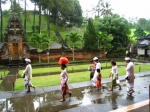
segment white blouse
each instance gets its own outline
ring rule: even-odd
[[[67,70],[62,70],[60,75],[61,77],[61,83],[65,83],[66,82],[67,84],[68,79],[68,75],[66,71]]]
[[[113,80],[114,79],[118,76],[118,67],[116,66],[112,66],[112,68],[111,72],[113,76]]]
[[[32,68],[31,64],[28,64],[23,72],[25,75],[25,79],[28,79],[26,80],[30,79],[31,81],[32,77]]]

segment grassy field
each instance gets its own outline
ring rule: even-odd
[[[33,85],[35,85],[37,87],[44,87],[58,85],[60,84],[60,76],[58,73],[57,75],[41,76],[37,77],[33,77],[32,81]],[[69,73],[68,72],[69,76],[69,82],[67,83],[73,83],[80,82],[89,81],[89,76],[90,72],[88,70],[85,72]],[[143,65],[135,65],[135,73],[146,71],[150,71],[150,65],[146,64],[141,64]],[[16,80],[15,89],[16,90],[23,90],[24,88],[24,80],[23,78],[19,78]],[[107,69],[103,69],[102,72],[102,78],[105,78],[109,76],[111,69],[111,68]],[[125,75],[125,66],[120,66],[119,69],[119,76]],[[58,69],[60,71],[61,71],[59,67]],[[88,64],[87,66],[89,66]]]
[[[41,68],[43,67],[39,68],[34,68],[33,66],[33,75],[36,74],[46,73],[53,72],[59,72],[60,70],[59,64],[58,67],[47,67]],[[74,65],[68,65],[67,70],[77,70],[88,69],[88,67],[92,64],[88,63],[90,64],[86,64]],[[107,62],[105,63],[101,63],[102,67],[110,67],[111,65],[111,64]],[[126,63],[122,62],[118,62],[117,65],[123,65]],[[20,70],[19,73],[19,75],[21,75],[23,71],[24,70]]]

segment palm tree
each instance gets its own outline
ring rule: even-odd
[[[68,35],[66,35],[66,41],[69,41],[72,48],[73,56],[73,62],[74,60],[74,50],[76,43],[76,42],[81,40],[80,38],[81,36],[77,34],[79,33],[71,33]]]
[[[112,11],[113,9],[109,7],[112,5],[107,2],[102,5],[103,7],[101,15],[106,16],[112,15]]]
[[[47,35],[43,34],[33,34],[33,37],[31,37],[31,43],[32,43],[36,46],[37,50],[37,51],[39,54],[39,63],[41,63],[41,58],[40,53],[49,45],[49,41]]]

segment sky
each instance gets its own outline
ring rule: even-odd
[[[121,17],[125,17],[127,20],[130,16],[130,18],[133,17],[150,19],[150,0],[104,0],[106,1],[110,4],[112,5],[110,7],[114,10],[111,12],[119,14]],[[96,6],[99,0],[79,0],[81,6],[84,13],[84,16],[86,16],[86,10],[90,11],[90,9],[91,11],[93,7]],[[88,14],[88,16],[92,16],[94,15],[92,12]]]
[[[119,14],[120,16],[125,18],[128,19],[133,17],[134,18],[143,18],[150,19],[150,0],[103,0],[109,2],[109,4],[111,4],[110,8],[111,7],[113,9],[112,12],[115,13]],[[99,0],[79,0],[81,6],[83,11],[83,16],[86,17],[94,17],[95,13],[91,11],[97,4]],[[31,0],[27,0],[27,5],[28,3],[27,9],[32,10],[33,10],[34,6],[31,2],[28,2]],[[4,6],[3,4],[3,9],[8,9],[8,8],[10,4],[5,4]],[[22,1],[21,5],[23,8],[24,3]],[[87,12],[88,10],[88,14]],[[21,3],[21,0],[20,1]]]

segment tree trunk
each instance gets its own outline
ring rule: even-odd
[[[3,16],[1,4],[1,0],[0,1],[0,13],[1,17],[1,21],[0,25],[1,23],[0,28],[0,34],[1,38],[0,36],[0,42],[2,42],[2,38],[3,34],[2,31],[3,33],[3,17],[1,16]]]
[[[26,0],[25,1],[25,12],[24,25],[24,34],[26,38]]]
[[[14,1],[10,0],[11,4],[11,8],[12,10],[13,3],[13,2]]]
[[[39,30],[38,32],[40,35],[41,31],[41,3],[39,3]]]
[[[50,13],[49,6],[48,4],[48,8],[47,19],[47,23],[48,21],[47,25],[49,26],[47,26],[48,30],[48,36],[50,40]]]
[[[41,56],[39,52],[39,63],[41,63]]]
[[[34,13],[33,20],[33,33],[35,33],[35,21],[36,9],[36,1],[35,3]]]
[[[72,50],[73,54],[73,63],[74,61],[74,45]]]

